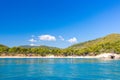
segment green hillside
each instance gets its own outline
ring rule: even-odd
[[[6,53],[8,51],[8,47],[4,45],[0,44],[0,53]]]
[[[48,46],[43,45],[39,46],[33,46],[27,45],[23,45],[18,47],[25,48],[39,48],[52,49],[58,49],[60,48]]]
[[[0,47],[7,47],[7,46],[0,44]]]
[[[73,49],[77,49],[87,53],[92,53],[96,54],[104,52],[107,52],[120,53],[120,34],[111,34],[109,35],[104,37],[89,41],[77,44],[73,45],[68,48]]]

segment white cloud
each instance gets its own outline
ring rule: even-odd
[[[77,38],[74,37],[70,39],[69,38],[68,42],[73,43],[77,43]]]
[[[63,41],[64,41],[64,38],[61,36],[58,37]]]
[[[37,40],[36,40],[32,38],[32,39],[29,40],[29,42],[37,42]]]
[[[40,35],[42,36],[38,36],[40,40],[47,41],[56,41],[56,40],[55,36],[49,35]]]

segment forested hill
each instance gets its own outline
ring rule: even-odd
[[[0,47],[5,48],[9,48],[7,46],[0,44]]]
[[[90,53],[91,52],[95,53],[108,52],[114,52],[119,53],[120,51],[120,34],[111,34],[109,35],[108,35],[104,37],[89,41],[81,43],[76,44],[69,47],[69,48],[74,49],[82,49],[80,50],[84,49],[88,51]]]
[[[60,48],[48,46],[43,45],[39,46],[33,46],[27,45],[23,45],[18,47],[25,48],[40,48],[53,49],[58,49]]]
[[[115,43],[120,41],[120,34],[112,34],[108,35],[104,37],[93,40],[88,41],[86,42],[80,43],[70,46],[72,48],[85,48],[95,45],[97,45],[109,43]]]

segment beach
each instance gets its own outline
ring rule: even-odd
[[[0,56],[0,58],[98,58],[95,56],[44,56],[46,57],[38,56]]]
[[[113,59],[120,59],[120,55],[112,53],[102,53],[102,54],[95,56],[56,56],[52,55],[44,56],[0,56],[0,58],[97,58],[108,59],[112,59],[113,56]]]

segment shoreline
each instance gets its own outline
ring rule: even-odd
[[[46,57],[38,56],[0,56],[0,58],[98,58],[95,56],[44,56]]]
[[[7,56],[3,55],[5,56],[0,56],[0,58],[90,58],[88,59],[92,58],[101,59],[99,58],[104,59],[120,59],[120,55],[112,53],[104,53],[99,55],[93,56],[88,56],[90,55],[86,56],[56,56],[52,55],[44,56],[18,56],[20,55],[12,56]]]

